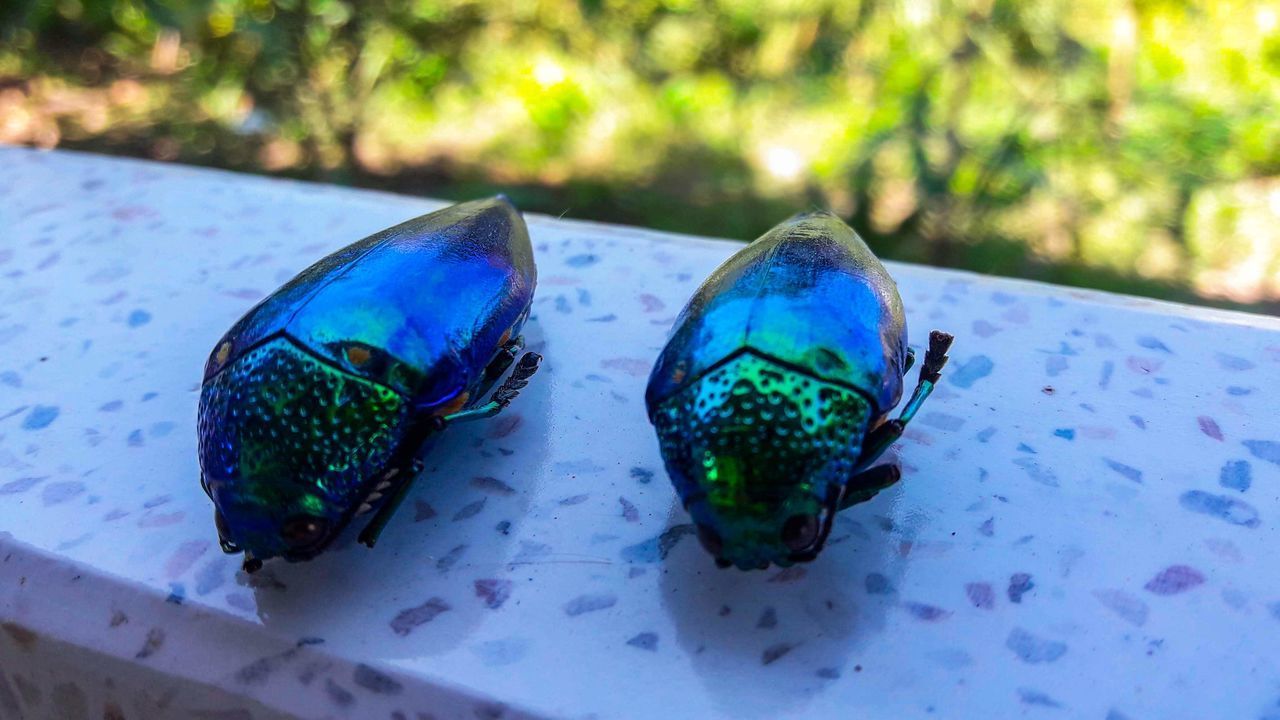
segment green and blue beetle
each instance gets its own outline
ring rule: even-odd
[[[213,501],[218,535],[225,552],[244,552],[244,568],[252,573],[269,557],[306,561],[323,551],[356,516],[377,511],[358,539],[371,547],[421,469],[420,458],[449,423],[492,416],[507,406],[536,370],[541,356],[528,352],[517,362],[536,284],[536,269],[525,221],[507,198],[462,203],[409,221],[356,242],[317,262],[251,309],[217,343],[206,364],[199,407],[199,454],[202,486]],[[486,403],[482,398],[514,363],[511,375]]]
[[[671,337],[652,370],[646,393],[647,411],[656,429],[666,469],[685,508],[692,516],[699,540],[720,567],[767,568],[771,562],[783,566],[814,559],[824,546],[837,511],[867,500],[901,477],[896,464],[872,465],[902,433],[938,381],[953,337],[940,331],[932,332],[916,389],[896,420],[887,417],[901,398],[905,374],[913,363],[902,302],[893,279],[855,231],[828,211],[793,216],[728,259],[701,286],[676,321]]]

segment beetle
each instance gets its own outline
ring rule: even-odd
[[[699,541],[722,568],[762,569],[814,560],[824,545],[838,511],[869,499],[901,478],[897,464],[872,465],[903,431],[938,382],[953,336],[933,330],[916,388],[897,419],[887,418],[902,396],[905,375],[913,363],[902,302],[893,279],[858,234],[831,212],[817,211],[792,216],[732,256],[710,275],[680,314],[652,370],[646,392],[646,408],[657,435],[663,461],[683,506],[691,514]]]
[[[358,538],[371,548],[422,467],[421,458],[450,423],[493,416],[506,407],[535,372],[542,357],[531,352],[519,357],[536,283],[536,269],[525,221],[508,199],[502,196],[450,206],[371,235],[316,262],[248,311],[216,344],[205,365],[198,414],[200,482],[215,506],[215,523],[223,551],[244,553],[244,569],[253,573],[270,557],[300,562],[318,556],[356,517],[376,511]],[[486,402],[483,397],[514,363],[511,375]]]

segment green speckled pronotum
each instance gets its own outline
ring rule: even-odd
[[[869,499],[900,478],[900,469],[894,464],[871,466],[898,437],[937,383],[952,337],[934,330],[915,391],[896,420],[887,418],[902,396],[904,377],[913,362],[902,303],[894,281],[856,232],[828,211],[799,214],[774,228],[723,263],[699,289],[680,316],[652,372],[646,395],[649,416],[656,428],[666,468],[703,545],[722,567],[763,568],[815,559],[829,534],[836,511]]]

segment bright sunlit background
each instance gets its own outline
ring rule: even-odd
[[[0,142],[74,148],[458,198],[504,190],[526,210],[748,240],[793,212],[824,205],[845,216],[883,257],[1274,313],[1280,311],[1280,11],[1275,3],[1221,0],[325,0],[7,0],[0,4]]]

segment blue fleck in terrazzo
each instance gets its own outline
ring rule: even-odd
[[[346,538],[314,562],[246,575],[218,549],[209,503],[198,487],[194,421],[203,356],[226,327],[289,276],[356,238],[442,206],[434,201],[69,153],[0,149],[0,544],[0,702],[140,706],[168,690],[202,687],[208,712],[346,717],[589,717],[754,718],[793,717],[1266,717],[1280,706],[1280,424],[1280,321],[891,263],[913,330],[944,326],[972,332],[897,455],[907,480],[839,517],[823,555],[811,565],[751,574],[710,569],[669,488],[642,402],[645,380],[679,308],[737,245],[612,226],[527,217],[541,277],[527,332],[530,348],[546,355],[542,375],[500,421],[455,429],[373,552]],[[49,637],[94,650],[65,660],[84,664],[82,676],[60,684],[41,671]]]

